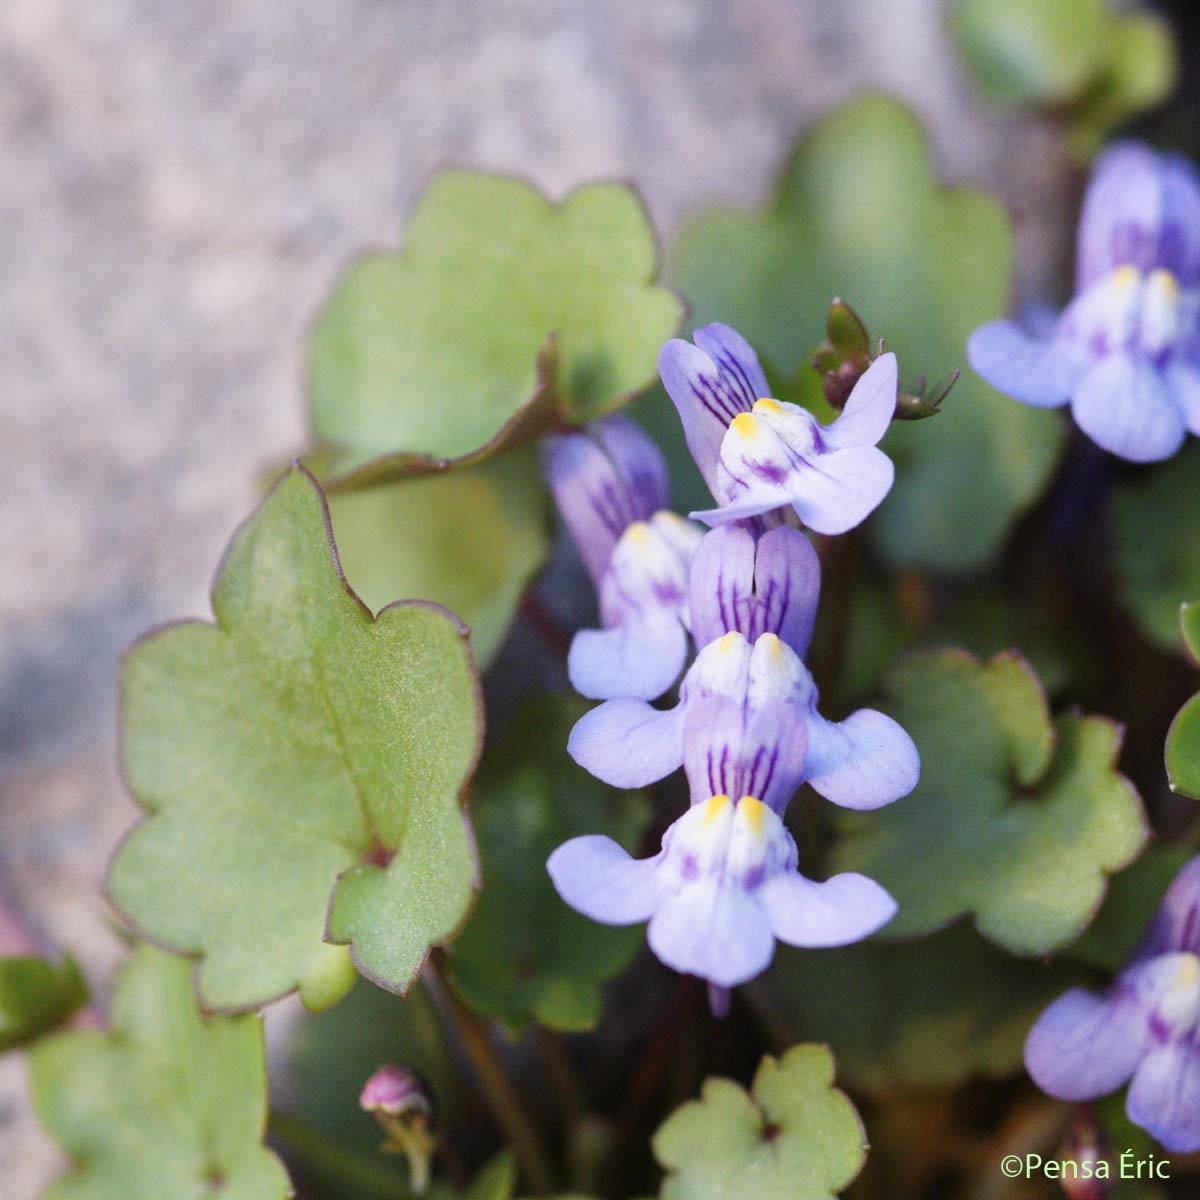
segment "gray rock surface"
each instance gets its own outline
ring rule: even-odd
[[[45,947],[71,946],[100,984],[121,952],[98,888],[112,843],[135,816],[115,770],[115,665],[120,650],[149,624],[207,612],[206,587],[226,539],[254,502],[260,470],[302,443],[302,349],[309,320],[347,260],[366,246],[398,244],[404,213],[432,169],[451,163],[522,173],[557,195],[583,180],[622,175],[639,183],[658,228],[668,234],[688,210],[717,202],[751,204],[765,193],[785,147],[800,125],[864,86],[905,97],[928,124],[939,169],[949,180],[992,185],[1015,207],[1031,286],[1058,253],[1037,217],[1059,203],[1068,180],[1055,135],[980,105],[943,35],[944,7],[932,0],[742,0],[578,1],[522,0],[7,0],[0,8],[0,442],[8,456],[0,488],[0,889]],[[20,1056],[0,1060],[0,1195],[31,1200],[60,1163],[29,1113]]]

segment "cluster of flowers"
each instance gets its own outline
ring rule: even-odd
[[[998,389],[1032,406],[1046,407],[1070,406],[1077,425],[1101,448],[1133,462],[1152,462],[1170,458],[1180,449],[1187,432],[1200,435],[1200,177],[1190,163],[1176,156],[1160,155],[1141,143],[1121,142],[1099,157],[1089,183],[1077,234],[1075,298],[1060,315],[1033,309],[1022,322],[995,320],[976,331],[967,344],[971,366]]]
[[[919,756],[908,734],[884,714],[864,709],[835,724],[817,713],[817,689],[804,663],[816,612],[821,568],[802,526],[832,536],[858,525],[892,487],[893,465],[878,446],[897,408],[895,356],[883,353],[859,377],[839,417],[827,427],[796,406],[767,398],[767,383],[751,346],[727,326],[710,325],[664,346],[658,361],[663,382],[679,412],[690,449],[718,505],[693,515],[709,532],[669,512],[667,471],[657,448],[630,420],[615,416],[548,445],[547,473],[559,510],[599,591],[602,628],[576,634],[567,665],[578,692],[603,702],[575,725],[568,746],[579,765],[615,787],[642,787],[685,767],[691,807],[667,829],[657,856],[637,861],[604,836],[576,837],[553,852],[547,867],[563,900],[598,922],[648,925],[649,945],[665,964],[708,980],[715,1012],[728,1007],[728,989],[753,978],[769,965],[776,940],[803,947],[846,945],[870,935],[893,918],[896,903],[878,883],[852,872],[819,883],[800,876],[796,845],[782,818],[802,781],[836,804],[862,810],[881,807],[911,792],[919,777]],[[1200,435],[1200,177],[1186,161],[1123,142],[1101,156],[1091,178],[1079,227],[1076,296],[1064,312],[991,322],[971,336],[967,355],[978,374],[1020,401],[1042,407],[1070,406],[1078,426],[1101,448],[1134,462],[1158,461],[1176,454],[1188,432]],[[1076,988],[1052,1004],[1031,1030],[1024,1052],[1029,1073],[1045,1092],[1065,1100],[1095,1100],[1129,1082],[1128,1115],[1176,1153],[1200,1151],[1200,856],[1177,877],[1132,961],[1104,996]],[[681,676],[676,704],[653,707]],[[685,674],[689,636],[697,652]]]
[[[708,980],[714,1012],[728,1006],[728,989],[758,976],[772,959],[776,939],[802,947],[845,945],[866,937],[893,918],[896,902],[876,881],[851,872],[817,883],[800,875],[796,845],[783,820],[790,799],[805,780],[829,801],[855,809],[874,809],[906,795],[916,785],[920,765],[915,745],[894,720],[864,709],[837,724],[817,713],[817,690],[804,661],[814,624],[821,575],[817,554],[799,524],[823,534],[838,534],[862,522],[890,490],[894,468],[878,446],[898,401],[895,356],[884,353],[860,377],[837,420],[823,426],[801,407],[768,399],[766,380],[752,348],[732,328],[714,324],[695,331],[695,344],[673,339],[660,351],[660,375],[681,416],[690,449],[718,504],[693,516],[712,528],[706,531],[668,511],[668,473],[658,449],[636,425],[620,415],[551,441],[546,450],[547,475],[559,510],[598,589],[603,629],[577,632],[567,660],[572,685],[584,696],[603,701],[574,727],[568,750],[579,764],[608,784],[625,788],[645,786],[685,767],[691,807],[667,829],[658,855],[638,861],[605,836],[576,837],[553,852],[547,867],[562,898],[581,913],[609,925],[649,922],[648,943],[664,964]],[[689,635],[697,650],[670,709],[653,707],[685,670]]]

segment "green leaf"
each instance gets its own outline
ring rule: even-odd
[[[683,308],[674,294],[652,283],[657,271],[654,236],[634,191],[615,183],[584,186],[554,205],[531,186],[509,178],[452,171],[433,180],[409,223],[405,251],[366,258],[351,268],[317,322],[309,359],[312,426],[319,439],[344,451],[338,473],[357,469],[378,456],[391,456],[389,463],[372,465],[363,478],[441,469],[452,461],[475,461],[560,421],[583,423],[615,409],[654,380],[657,349],[677,328]]]
[[[1110,21],[1104,0],[965,0],[956,9],[953,27],[960,47],[980,86],[996,102],[1045,107],[1074,99],[1102,71],[1107,53]]]
[[[814,1045],[793,1046],[781,1059],[765,1056],[756,1072],[751,1095],[733,1081],[712,1077],[704,1083],[700,1100],[684,1104],[660,1128],[651,1143],[657,1160],[668,1173],[661,1191],[661,1200],[725,1200],[732,1197],[752,1197],[756,1200],[830,1200],[857,1176],[865,1161],[867,1145],[862,1123],[849,1099],[833,1086],[834,1060],[827,1047]]]
[[[455,612],[470,628],[472,650],[481,669],[487,666],[507,633],[527,585],[542,563],[548,550],[548,524],[544,491],[534,455],[523,451],[468,469],[330,495],[329,504],[342,567],[352,587],[374,612],[399,597],[416,596],[439,603]]]
[[[1200,484],[1200,445],[1190,445],[1170,461],[1150,470],[1140,471],[1113,487],[1111,507],[1120,599],[1148,638],[1165,649],[1179,651],[1183,646],[1180,635],[1180,603],[1200,594],[1200,511],[1194,501]]]
[[[298,987],[309,1004],[329,1003],[349,987],[346,942],[361,972],[393,991],[411,986],[430,947],[450,939],[466,917],[477,873],[472,838],[460,797],[478,752],[481,717],[477,683],[461,625],[445,610],[419,601],[392,605],[373,618],[340,577],[320,488],[298,467],[284,476],[228,549],[211,596],[217,623],[185,622],[150,635],[131,650],[122,670],[124,764],[129,787],[148,815],[124,841],[109,872],[108,893],[135,927],[168,948],[199,957],[196,982],[206,1008],[253,1007]]]
[[[1166,766],[1171,789],[1200,800],[1200,692],[1189,700],[1175,717],[1168,732],[1166,747]],[[1200,664],[1200,601],[1183,604],[1181,611],[1181,622],[1184,640],[1194,660]]]
[[[32,1053],[33,1100],[41,1121],[77,1166],[42,1195],[44,1200],[130,1200],[134,1197],[166,1196],[202,1200],[270,1200],[291,1195],[288,1179],[279,1161],[262,1146],[266,1117],[267,1092],[262,1024],[257,1015],[203,1017],[196,1009],[188,963],[144,946],[136,950],[120,975],[112,1007],[112,1029],[62,1033],[41,1042]]]
[[[1012,252],[1011,227],[999,203],[983,193],[942,187],[932,175],[922,129],[907,109],[877,96],[853,103],[820,122],[804,137],[786,167],[776,201],[761,215],[718,213],[703,217],[684,232],[673,252],[674,274],[695,309],[696,324],[717,320],[736,326],[777,369],[789,375],[799,367],[819,339],[830,299],[842,295],[862,317],[872,337],[883,336],[897,353],[904,380],[920,375],[936,379],[965,364],[965,340],[975,328],[1007,310]],[[919,569],[960,570],[979,567],[993,557],[1015,517],[1037,497],[1058,459],[1063,431],[1058,415],[1015,403],[966,372],[935,419],[895,424],[884,445],[897,463],[896,486],[871,522],[878,544],[895,564]],[[821,391],[817,373],[806,368],[802,377],[813,404]]]
[[[913,737],[921,754],[922,778],[913,793],[888,808],[867,814],[844,814],[838,823],[846,835],[834,854],[836,870],[861,870],[893,893],[900,911],[882,935],[890,939],[929,933],[971,913],[981,934],[1018,955],[1044,955],[1074,940],[1087,926],[1104,896],[1108,874],[1132,862],[1149,834],[1137,790],[1114,768],[1121,742],[1121,729],[1108,719],[1071,713],[1051,722],[1042,688],[1023,660],[1011,652],[982,663],[961,650],[934,650],[902,659],[885,680],[885,707]]]
[[[0,959],[0,1052],[25,1044],[68,1020],[88,1002],[88,987],[75,959],[68,955],[57,964],[32,956],[17,956]]]
[[[524,710],[503,744],[489,753],[473,788],[472,810],[482,855],[483,888],[478,904],[447,962],[447,976],[466,1002],[483,1016],[500,1020],[514,1036],[532,1019],[559,1031],[579,1031],[593,1028],[601,1015],[601,984],[624,969],[643,940],[639,927],[615,928],[592,922],[567,907],[556,893],[544,864],[552,851],[566,839],[581,834],[605,834],[633,852],[650,813],[641,794],[618,792],[579,770],[566,751],[568,733],[587,705],[563,698],[548,697]]]
[[[837,1045],[840,1074],[857,1086],[887,1097],[896,1088],[946,1088],[977,1075],[1003,1077],[1021,1070],[1023,1045],[1028,1029],[1044,1007],[1078,977],[1061,967],[1011,958],[993,948],[962,922],[926,940],[897,944],[870,943],[829,951],[795,951],[780,946],[770,973],[803,1035]]]

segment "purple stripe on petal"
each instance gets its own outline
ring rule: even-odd
[[[618,538],[631,523],[648,519],[668,502],[668,476],[665,462],[652,440],[628,418],[617,415],[592,425],[588,432],[563,435],[547,439],[544,457],[546,477],[563,519],[593,580],[599,584]]]
[[[642,787],[661,779],[679,767],[683,760],[683,706],[662,712],[642,701],[630,699],[609,700],[587,713],[573,728],[568,741],[568,751],[577,763],[591,774],[615,787],[626,788]]]
[[[739,797],[739,765],[741,761],[745,718],[742,706],[728,697],[709,696],[688,703],[683,726],[683,743],[684,765],[689,782],[692,804],[702,803],[715,795],[726,795],[735,800]]]
[[[620,414],[605,418],[590,427],[612,461],[630,499],[629,509],[633,520],[647,519],[656,512],[669,506],[669,474],[666,462],[656,444],[632,419]]]
[[[683,339],[672,339],[663,345],[658,356],[658,367],[661,379],[680,416],[689,450],[710,488],[715,484],[717,463],[722,439],[731,417],[716,389],[717,367],[704,351]]]
[[[768,384],[756,354],[748,342],[732,327],[717,322],[697,328],[693,335],[694,342],[719,365],[727,388],[737,393],[742,411],[749,410],[757,399],[770,395]]]
[[[743,527],[728,525],[705,534],[693,558],[689,578],[689,610],[692,633],[697,646],[702,648],[730,631],[748,632],[747,612],[751,604],[756,550],[754,536]]]
[[[739,777],[737,783],[737,794],[754,796],[781,816],[805,776],[808,739],[805,720],[796,706],[779,703],[771,703],[751,710],[747,719],[741,745]]]
[[[778,875],[767,881],[759,895],[775,937],[791,945],[801,947],[831,947],[851,944],[871,935],[890,921],[897,911],[896,902],[885,889],[868,877],[855,873],[840,874],[823,883],[813,882],[794,872]]]
[[[758,541],[755,563],[755,590],[757,605],[757,618],[746,635],[749,640],[755,640],[763,633],[775,633],[802,658],[806,655],[811,640],[820,588],[820,564],[816,551],[806,536],[794,529],[778,528],[765,533]]]

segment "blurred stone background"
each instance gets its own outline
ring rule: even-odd
[[[762,197],[798,128],[864,87],[901,95],[926,122],[941,175],[996,190],[1018,219],[1022,289],[1032,294],[1065,248],[1047,243],[1045,215],[1067,203],[1073,183],[1056,131],[986,106],[975,94],[944,33],[945,5],[934,0],[661,0],[649,5],[610,0],[255,0],[5,0],[0,13],[0,443],[7,458],[0,485],[0,892],[43,949],[71,948],[100,987],[121,950],[99,888],[108,852],[136,814],[119,781],[115,758],[117,657],[144,628],[172,617],[207,615],[206,588],[226,539],[255,502],[261,470],[304,442],[302,355],[308,322],[348,259],[365,247],[397,245],[409,205],[433,169],[452,164],[521,173],[556,195],[583,181],[619,175],[639,184],[659,231],[668,237],[689,210],[718,203],[751,204]],[[31,1200],[60,1164],[29,1112],[21,1056],[0,1058],[0,1196]]]

